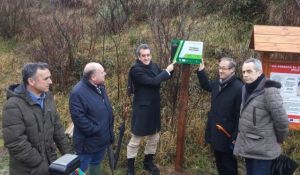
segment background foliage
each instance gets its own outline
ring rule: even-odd
[[[5,100],[5,89],[9,84],[20,82],[20,70],[23,64],[30,61],[44,61],[50,64],[54,84],[52,88],[56,95],[56,101],[63,123],[67,127],[71,120],[68,108],[68,94],[71,88],[80,78],[83,67],[87,62],[98,61],[103,65],[108,73],[106,84],[116,118],[116,131],[121,122],[121,117],[126,117],[127,127],[122,147],[119,165],[116,174],[124,174],[126,165],[126,145],[130,137],[130,100],[126,95],[127,71],[135,61],[134,50],[141,43],[149,43],[152,48],[153,60],[163,68],[167,66],[170,54],[170,39],[177,38],[204,41],[204,53],[206,68],[210,78],[216,78],[218,59],[223,56],[230,56],[236,59],[240,66],[243,61],[251,56],[259,57],[259,55],[248,49],[251,30],[254,24],[300,26],[300,8],[298,0],[204,0],[200,1],[192,0],[53,0],[1,0],[0,5],[0,98],[0,111]],[[206,120],[206,114],[210,106],[210,95],[199,88],[196,76],[192,73],[189,86],[189,98],[185,144],[185,159],[184,166],[187,174],[217,174],[210,148],[204,143],[204,131]],[[162,170],[162,174],[174,174],[173,169],[176,147],[177,118],[178,96],[180,84],[181,66],[177,64],[174,77],[164,84],[161,91],[162,101],[162,125],[161,138],[156,159]],[[289,137],[283,146],[286,153],[299,162],[300,158],[300,134],[296,132],[290,132]],[[0,173],[7,170],[7,153],[0,139]],[[137,167],[139,174],[143,174],[142,167],[142,152],[140,152]],[[242,160],[240,160],[239,167],[240,174],[244,174],[244,168]],[[198,66],[194,65],[191,71],[195,70]]]

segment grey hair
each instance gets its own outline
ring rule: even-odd
[[[83,74],[83,79],[88,80],[90,80],[93,74],[95,73],[96,69],[91,69],[93,70],[84,71]]]
[[[227,57],[223,57],[220,59],[220,63],[222,61],[228,61],[229,62],[229,66],[230,70],[232,68],[234,68],[235,71],[237,64],[233,58]]]
[[[141,44],[137,47],[136,52],[136,56],[139,57],[140,55],[140,50],[143,49],[144,50],[149,49],[151,52],[151,50],[148,44]]]
[[[49,69],[49,65],[47,63],[41,62],[36,62],[32,63],[28,63],[23,66],[22,73],[22,78],[24,85],[28,85],[28,79],[34,77],[36,74],[38,69],[42,70]]]
[[[91,63],[87,63],[83,71],[83,79],[88,80],[90,80],[93,74],[96,72],[97,68],[95,65],[100,63],[93,62],[89,62]]]
[[[246,60],[245,59],[244,64],[247,63],[253,63],[254,65],[254,69],[257,71],[262,71],[263,70],[261,61],[258,59],[254,58],[250,58]]]

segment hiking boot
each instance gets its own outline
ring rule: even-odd
[[[128,159],[127,160],[127,167],[128,165],[127,171],[127,175],[135,175],[134,165],[135,167],[134,163],[135,165],[135,158],[130,158]]]
[[[153,163],[153,159],[154,155],[152,154],[147,154],[149,155],[145,155],[144,164],[144,170],[148,171],[151,175],[160,175],[160,172],[157,166]]]

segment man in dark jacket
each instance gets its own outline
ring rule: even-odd
[[[161,82],[165,81],[171,78],[171,73],[175,67],[171,64],[164,70],[162,70],[154,63],[151,60],[150,47],[146,44],[142,44],[136,49],[136,54],[138,58],[133,66],[130,70],[130,77],[132,81],[134,89],[133,104],[133,110],[131,122],[131,128],[132,136],[129,143],[127,147],[128,175],[134,175],[134,162],[138,152],[140,142],[143,137],[147,135],[147,143],[145,149],[144,169],[148,171],[151,174],[159,175],[159,169],[155,166],[153,162],[153,158],[156,152],[157,144],[159,140],[159,132],[161,128],[160,113],[160,86]]]
[[[243,77],[245,84],[243,87],[242,94],[241,116],[239,124],[239,132],[236,140],[236,144],[234,150],[234,154],[245,158],[247,175],[270,175],[272,160],[278,157],[281,153],[281,145],[288,133],[288,118],[283,105],[283,101],[279,89],[282,85],[276,81],[267,80],[262,72],[262,65],[259,59],[250,58],[243,63],[242,70]]]
[[[100,164],[104,157],[105,152],[108,147],[113,141],[114,137],[113,132],[113,117],[112,108],[104,86],[105,77],[106,73],[103,68],[99,63],[91,62],[86,65],[83,72],[83,78],[75,85],[70,94],[69,104],[72,120],[74,124],[73,142],[76,153],[78,154],[81,162],[80,168],[85,172],[89,167],[89,175],[100,175]]]
[[[216,161],[217,169],[220,175],[238,175],[237,166],[237,161],[233,153],[233,145],[237,134],[237,130],[239,115],[241,100],[242,82],[237,78],[235,74],[236,68],[236,62],[232,58],[222,57],[219,63],[219,75],[218,79],[213,81],[209,81],[205,73],[204,68],[204,63],[200,64],[198,72],[197,71],[199,81],[203,89],[211,93],[211,108],[208,114],[208,118],[206,127],[205,138],[206,142],[210,144],[213,148]]]
[[[52,95],[49,91],[49,87],[52,83],[51,76],[47,63],[29,63],[24,66],[22,72],[23,84],[19,84],[10,86],[7,91],[7,101],[4,106],[3,111],[3,133],[4,143],[9,152],[9,173],[12,175],[49,175],[48,168],[50,163],[57,159],[56,151],[56,147],[58,147],[61,153],[64,154],[70,151],[67,139],[64,133],[64,129],[60,122],[59,116],[55,106],[54,100]]]

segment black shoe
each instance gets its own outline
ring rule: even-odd
[[[160,172],[157,166],[153,163],[153,159],[154,155],[152,154],[147,154],[149,155],[145,155],[144,164],[144,170],[148,171],[151,175],[160,175]]]
[[[127,167],[128,165],[127,171],[127,175],[135,175],[134,165],[135,167],[134,162],[135,164],[135,158],[129,158],[131,159],[127,159]]]

